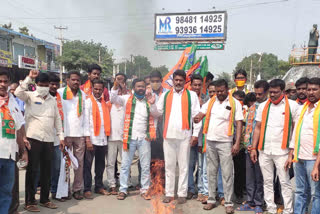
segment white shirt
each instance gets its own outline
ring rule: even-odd
[[[170,117],[168,122],[168,126],[166,136],[169,139],[184,139],[192,137],[190,136],[198,137],[199,132],[202,126],[202,123],[194,124],[192,123],[194,117],[198,114],[200,110],[200,106],[198,97],[196,93],[192,91],[188,91],[190,92],[191,102],[191,125],[190,130],[182,130],[182,110],[181,101],[183,90],[178,93],[173,89],[173,97],[171,110]],[[154,111],[158,116],[163,114],[164,110],[164,100],[166,93],[162,93],[157,103],[150,106],[153,113]],[[193,132],[192,129],[192,125],[193,127]]]
[[[0,150],[0,158],[3,159],[11,159],[15,161],[16,155],[18,151],[18,145],[16,141],[16,137],[15,139],[11,139],[3,138],[2,135],[2,129],[0,129],[0,145],[1,143]],[[15,123],[15,127],[16,131],[20,129],[25,123],[24,118],[15,99],[11,93],[9,93],[9,98],[8,107]],[[2,124],[2,120],[0,116],[0,124]]]
[[[233,140],[233,136],[228,136],[229,124],[229,120],[231,111],[229,100],[229,96],[222,102],[220,102],[217,98],[213,105],[211,110],[211,114],[209,123],[207,136],[207,140],[213,141],[224,142],[232,142]],[[242,110],[242,106],[238,100],[234,99],[235,103],[235,121],[241,121],[244,119]],[[204,115],[205,114],[207,113],[210,100],[209,100],[202,106],[201,111]],[[236,133],[236,130],[233,132]]]
[[[97,103],[100,115],[101,122],[100,131],[98,136],[95,136],[94,132],[93,121],[92,106],[92,102],[90,98],[87,98],[85,102],[85,115],[84,122],[85,130],[84,128],[85,136],[90,136],[91,143],[94,145],[99,146],[106,146],[107,144],[107,137],[105,133],[104,123],[103,112],[101,102],[97,101],[96,97],[95,99]]]
[[[141,140],[146,138],[147,136],[146,132],[147,130],[147,126],[149,126],[148,115],[147,113],[146,102],[145,98],[141,100],[137,99],[136,98],[136,103],[133,121],[131,137],[131,140]],[[121,95],[123,96],[118,95],[118,90],[111,89],[111,103],[117,104],[123,106],[125,109],[128,100],[130,96],[128,95]]]
[[[73,97],[72,99],[68,100],[64,100],[63,97],[63,92],[65,88],[61,88],[57,90],[61,97],[62,106],[63,110],[63,114],[64,136],[67,137],[82,137],[87,135],[84,135],[84,122],[85,106],[86,94],[82,91],[81,90],[82,96],[82,113],[79,118],[77,113],[78,101],[78,95],[74,96]]]
[[[112,104],[111,111],[110,110],[111,126],[111,133],[109,139],[109,141],[122,141],[123,139],[124,120],[125,114],[125,107],[120,105]],[[129,97],[131,95],[124,95],[122,96],[127,96]]]
[[[300,136],[300,146],[299,153],[298,155],[299,159],[308,160],[316,160],[317,156],[313,154],[314,147],[313,134],[313,117],[315,109],[319,103],[319,101],[318,101],[311,110],[309,113],[309,109],[307,109],[303,117],[303,119]],[[295,143],[295,139],[297,126],[295,126],[294,130],[290,144],[290,148],[294,150]],[[299,117],[298,117],[301,113],[303,106],[300,106],[297,116],[296,121],[298,122]]]
[[[269,114],[266,131],[265,134],[265,143],[263,152],[268,155],[284,155],[288,153],[288,149],[284,149],[284,151],[281,147],[282,143],[284,125],[285,111],[285,99],[282,99],[278,105],[274,105],[272,102],[270,106]],[[297,103],[295,101],[289,100],[289,104],[292,116],[293,122],[295,120],[299,107]],[[261,103],[258,108],[256,117],[256,121],[261,122],[262,118],[262,113],[267,101],[266,101],[262,103]]]

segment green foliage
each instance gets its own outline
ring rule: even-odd
[[[89,65],[94,63],[99,64],[102,68],[102,76],[112,75],[113,65],[113,59],[112,61],[113,51],[109,50],[107,46],[105,46],[100,43],[96,43],[92,41],[88,42],[88,41],[73,40],[75,41],[70,41],[64,42],[62,55],[57,58],[58,62],[65,66],[66,70],[87,70]],[[100,56],[100,64],[99,61],[99,54]]]
[[[28,35],[29,35],[29,29],[25,26],[20,28],[19,27],[19,31],[21,34]]]
[[[221,72],[223,73],[218,74],[218,79],[223,79],[227,81],[228,83],[228,85],[230,89],[236,86],[235,85],[235,84],[233,80],[232,79],[230,74],[226,72]]]
[[[10,22],[7,24],[3,24],[2,27],[5,28],[9,30],[13,30],[12,25],[12,23]]]
[[[281,77],[290,69],[290,65],[288,61],[278,60],[278,58],[276,55],[272,54],[263,53],[262,56],[258,53],[254,53],[247,57],[244,57],[237,65],[234,71],[234,73],[239,69],[241,68],[246,70],[248,75],[248,81],[250,78],[249,74],[250,76],[251,61],[252,59],[252,78],[253,82],[256,81],[257,75],[258,77],[259,72],[261,72],[261,78],[264,79],[269,80],[276,77]],[[260,58],[261,56],[261,60],[260,62]]]
[[[125,69],[128,77],[129,78],[133,78],[131,77],[136,76],[142,78],[143,78],[149,75],[150,75],[151,71],[155,70],[159,70],[162,74],[163,76],[167,74],[168,73],[168,69],[166,66],[152,67],[150,62],[148,58],[144,56],[138,55],[136,56],[132,56],[132,62],[128,60],[119,64],[119,68],[120,72],[125,73]]]

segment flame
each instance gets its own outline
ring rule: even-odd
[[[172,214],[175,208],[175,204],[174,203],[164,204],[162,201],[162,196],[163,196],[165,192],[164,183],[164,161],[162,160],[154,160],[152,161],[151,174],[151,179],[152,183],[149,189],[149,190],[148,194],[152,197],[151,202],[152,207],[151,208],[147,210],[146,214]]]

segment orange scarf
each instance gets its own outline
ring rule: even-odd
[[[92,87],[91,82],[92,81],[88,80],[84,83],[84,87],[83,90],[85,94],[89,97],[92,93]]]
[[[90,97],[92,104],[92,114],[93,122],[94,134],[95,136],[99,136],[101,127],[101,119],[98,105],[93,95],[90,96]],[[110,116],[110,110],[103,97],[101,99],[101,104],[103,112],[104,128],[104,129],[106,136],[110,136],[111,127]]]
[[[80,117],[82,113],[83,108],[82,104],[83,106],[82,97],[82,93],[80,89],[79,88],[77,93],[78,97],[77,112],[78,117]],[[68,100],[73,99],[73,95],[74,96],[69,86],[66,86],[63,92],[63,98],[64,100]]]
[[[128,100],[126,105],[125,116],[124,126],[123,141],[123,149],[127,150],[129,147],[131,138],[133,122],[134,118],[136,103],[136,97],[133,95],[131,95]],[[149,123],[147,126],[147,138],[150,140],[155,140],[156,138],[156,130],[153,117],[150,114],[150,106],[147,102],[146,105],[147,115]]]
[[[287,96],[284,96],[285,102],[285,113],[284,126],[283,135],[282,144],[281,148],[284,149],[288,148],[289,144],[290,132],[291,132],[292,124],[292,116],[291,114],[289,102]],[[259,150],[263,150],[264,149],[265,141],[265,137],[269,115],[270,107],[272,103],[271,99],[269,98],[264,108],[262,113],[261,130],[258,148]]]
[[[235,101],[230,92],[228,96],[230,107],[231,107],[229,119],[228,132],[228,136],[233,136],[234,132],[234,127],[235,109]],[[211,111],[214,103],[216,100],[216,95],[210,99],[208,106],[208,109],[205,118],[205,120],[203,128],[203,134],[207,134],[208,132],[209,123],[211,115]]]
[[[188,89],[184,89],[184,92],[183,90],[181,99],[182,121],[182,130],[190,130],[191,124],[191,99],[190,92]],[[164,99],[165,100],[164,105],[164,117],[165,124],[164,122],[163,138],[167,138],[166,137],[168,126],[169,120],[171,112],[173,96],[173,89],[172,89],[166,93]]]

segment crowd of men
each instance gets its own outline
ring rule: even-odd
[[[190,84],[186,84],[186,72],[180,69],[173,73],[173,87],[169,89],[162,88],[162,74],[158,71],[152,71],[146,79],[133,79],[131,88],[127,87],[127,76],[122,73],[116,74],[113,86],[109,92],[100,78],[101,67],[94,64],[88,68],[88,80],[80,86],[81,74],[75,70],[68,73],[65,87],[59,89],[60,81],[58,76],[31,70],[28,76],[19,83],[10,84],[9,73],[0,71],[0,105],[2,130],[0,134],[1,141],[0,154],[0,214],[16,213],[19,206],[19,173],[16,163],[26,163],[25,202],[24,209],[30,212],[40,212],[35,196],[40,186],[40,206],[55,210],[58,206],[49,199],[50,191],[52,200],[64,202],[73,198],[77,200],[93,200],[92,164],[94,159],[94,193],[102,195],[115,195],[118,200],[126,200],[131,182],[131,167],[136,151],[139,157],[139,188],[142,199],[149,200],[153,197],[150,193],[152,163],[156,160],[164,160],[165,166],[164,172],[165,188],[163,203],[170,203],[176,199],[178,204],[184,204],[189,199],[195,198],[204,205],[203,210],[213,210],[219,203],[225,207],[226,213],[234,213],[234,202],[240,204],[236,211],[250,211],[257,214],[262,214],[265,208],[268,213],[303,214],[310,212],[314,214],[320,214],[320,190],[319,175],[320,155],[319,150],[320,134],[320,78],[300,78],[295,84],[276,79],[270,81],[260,80],[254,84],[254,91],[250,92],[246,86],[247,73],[241,69],[234,74],[235,88],[229,89],[228,83],[223,79],[213,80],[213,75],[209,73],[204,81],[201,75],[193,74]],[[74,181],[71,189],[69,166],[74,165]],[[118,180],[117,171],[117,157],[119,152],[121,159],[120,175]],[[67,182],[67,194],[61,196],[60,192],[63,182]],[[293,196],[291,177],[295,177],[295,195]],[[105,168],[107,173],[107,185],[102,181]],[[175,177],[179,176],[177,192],[175,192]],[[179,170],[176,176],[177,165]]]

